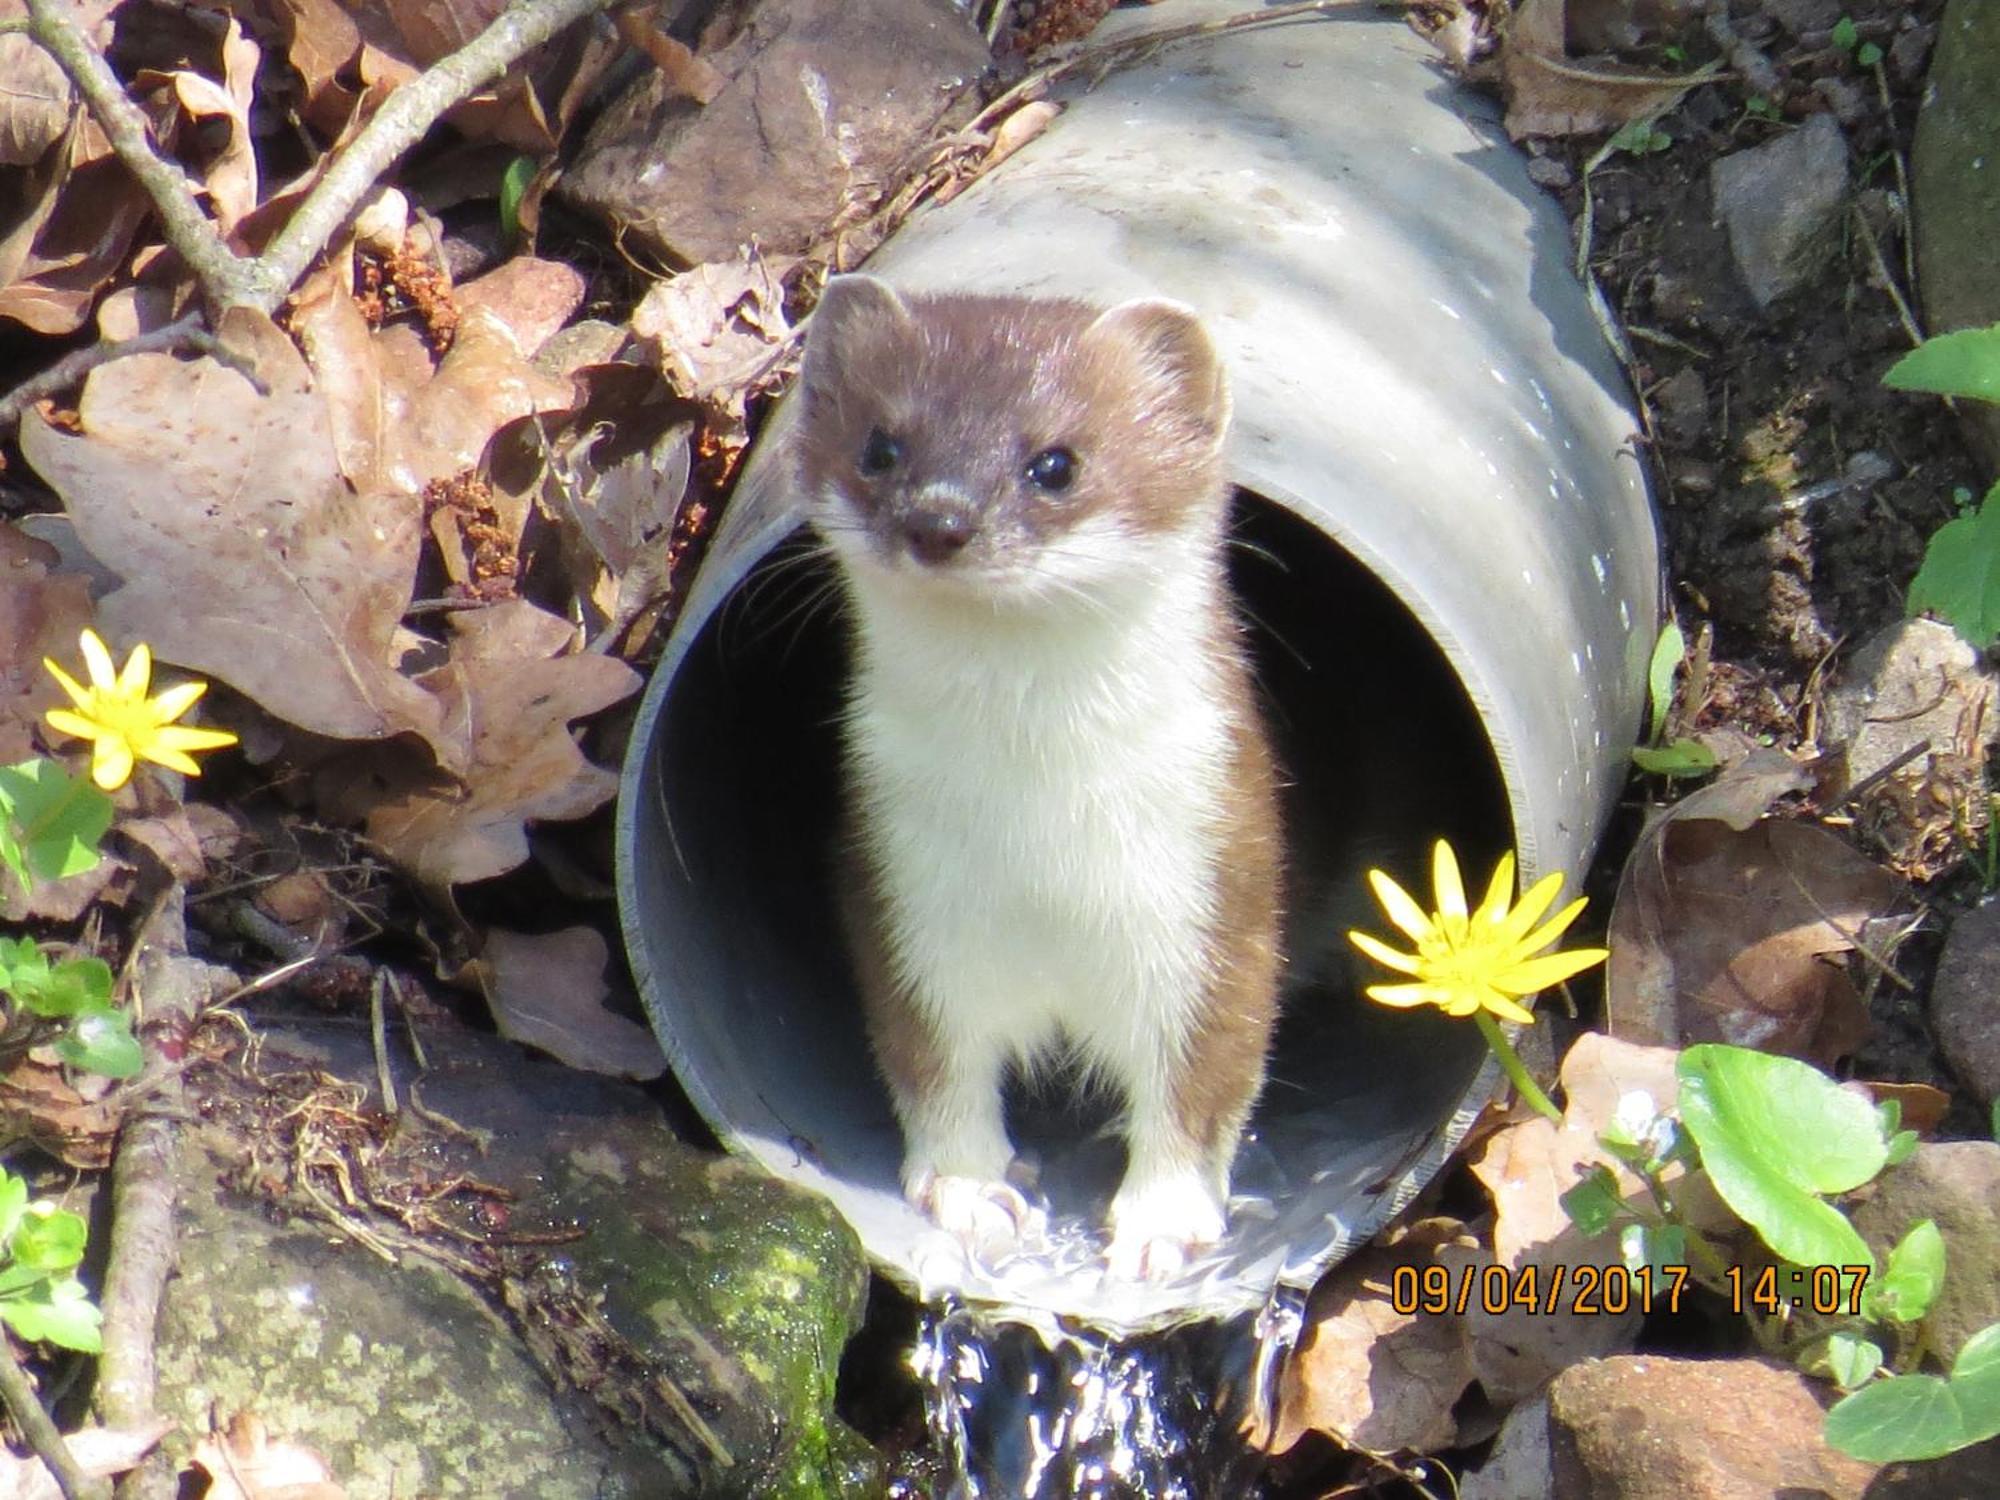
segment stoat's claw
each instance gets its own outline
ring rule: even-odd
[[[1023,1238],[1045,1228],[1043,1212],[1031,1204],[1018,1190],[1003,1181],[928,1172],[919,1175],[907,1189],[911,1203],[981,1258],[990,1259],[1015,1248]]]
[[[1113,1201],[1109,1216],[1111,1239],[1105,1255],[1111,1275],[1129,1280],[1150,1281],[1167,1279],[1182,1272],[1201,1251],[1221,1241],[1225,1227],[1224,1211],[1200,1176],[1193,1173],[1160,1178],[1144,1185],[1125,1184]]]

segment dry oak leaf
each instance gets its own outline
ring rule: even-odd
[[[212,1432],[197,1441],[190,1459],[210,1476],[207,1500],[344,1500],[345,1490],[333,1480],[329,1465],[313,1450],[289,1441],[272,1439],[261,1419],[251,1412],[239,1412],[230,1419],[225,1432]]]
[[[219,47],[224,76],[220,83],[189,69],[174,70],[167,79],[182,110],[194,121],[221,120],[221,131],[199,130],[207,147],[201,181],[219,229],[226,235],[258,205],[259,175],[251,137],[249,115],[261,48],[245,34],[241,20],[229,17]],[[160,76],[143,70],[136,81],[143,86]]]
[[[128,1428],[89,1427],[63,1435],[72,1459],[85,1475],[106,1479],[133,1470],[176,1424],[160,1417],[147,1425]],[[64,1500],[64,1492],[40,1458],[18,1456],[0,1447],[0,1500]]]
[[[462,770],[466,749],[445,727],[439,701],[396,669],[396,629],[410,599],[421,529],[418,508],[407,494],[348,488],[337,465],[327,409],[295,347],[269,320],[240,307],[225,314],[220,331],[226,345],[252,361],[270,392],[262,397],[243,376],[210,360],[139,354],[92,371],[80,402],[79,433],[66,433],[31,413],[21,428],[21,446],[31,465],[63,497],[83,545],[125,582],[98,607],[103,630],[115,640],[150,642],[157,657],[228,683],[289,723],[335,739],[381,739],[408,731],[424,737],[448,769]]]
[[[617,776],[585,759],[567,726],[628,696],[640,685],[637,673],[609,656],[561,653],[572,643],[569,624],[521,600],[454,615],[449,661],[420,679],[444,707],[450,731],[471,748],[464,786],[419,785],[391,796],[367,815],[368,838],[442,898],[452,885],[498,876],[526,861],[526,826],[529,821],[574,819],[593,811],[616,795]]]
[[[1868,921],[1889,914],[1901,902],[1905,885],[1828,830],[1803,821],[1757,816],[1775,795],[1805,779],[1783,756],[1762,751],[1713,785],[1675,805],[1644,832],[1621,875],[1610,924],[1612,957],[1607,970],[1607,1024],[1615,1036],[1663,1046],[1719,1041],[1828,1063],[1853,1051],[1867,1035],[1867,1015],[1842,962]]]
[[[1271,1452],[1287,1452],[1309,1431],[1328,1432],[1345,1444],[1371,1452],[1433,1452],[1453,1445],[1458,1431],[1453,1409],[1475,1377],[1461,1319],[1422,1312],[1397,1312],[1395,1275],[1435,1264],[1437,1251],[1448,1243],[1471,1244],[1457,1220],[1418,1221],[1387,1246],[1368,1246],[1315,1287],[1296,1354],[1283,1366],[1275,1428],[1265,1442]]]
[[[93,622],[88,583],[80,574],[56,572],[60,559],[56,549],[8,525],[0,524],[0,765],[14,765],[34,752],[41,713],[65,702],[62,692],[41,664],[44,656],[68,659],[74,655],[80,631]]]
[[[783,278],[796,259],[771,260],[752,250],[733,262],[700,265],[652,288],[632,314],[633,333],[656,349],[661,370],[678,393],[741,417],[746,395],[785,355],[792,333],[784,312]]]
[[[1719,69],[1711,66],[1685,74],[1661,74],[1626,68],[1600,60],[1586,64],[1568,57],[1566,0],[1519,0],[1505,31],[1498,66],[1506,102],[1505,127],[1511,138],[1584,134],[1615,129],[1637,119],[1653,118],[1673,106],[1689,90],[1709,80]]]
[[[608,944],[592,927],[574,927],[538,936],[490,928],[478,959],[469,966],[487,999],[501,1034],[513,1040],[540,1048],[570,1066],[602,1074],[641,1081],[658,1077],[668,1065],[649,1029],[605,1008]]]

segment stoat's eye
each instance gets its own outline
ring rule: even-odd
[[[1071,450],[1058,446],[1043,450],[1028,461],[1023,472],[1028,482],[1045,491],[1059,493],[1067,490],[1074,481],[1081,462]]]
[[[900,442],[877,426],[871,430],[863,444],[858,461],[860,473],[869,476],[879,476],[894,468],[903,458],[903,448]]]

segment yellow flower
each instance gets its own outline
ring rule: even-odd
[[[1597,947],[1544,954],[1588,904],[1578,897],[1538,929],[1534,925],[1547,912],[1564,880],[1560,872],[1547,875],[1510,907],[1516,865],[1511,852],[1501,857],[1479,909],[1469,912],[1456,856],[1442,839],[1434,850],[1433,875],[1437,911],[1429,915],[1382,870],[1369,870],[1368,878],[1390,921],[1415,944],[1415,953],[1404,953],[1363,932],[1350,931],[1350,941],[1375,961],[1413,978],[1413,982],[1369,986],[1366,993],[1377,1002],[1400,1007],[1436,1004],[1455,1017],[1487,1012],[1512,1022],[1531,1023],[1531,1013],[1517,1002],[1605,960],[1609,951]]]
[[[93,630],[84,629],[79,640],[91,684],[86,689],[49,658],[43,661],[76,708],[49,710],[44,718],[58,732],[93,741],[92,780],[104,791],[113,791],[127,783],[139,758],[190,775],[199,775],[200,769],[188,752],[210,750],[237,743],[237,736],[227,731],[199,729],[174,724],[206,691],[206,682],[190,681],[149,699],[151,652],[144,643],[134,649],[121,672],[115,668],[107,646]]]

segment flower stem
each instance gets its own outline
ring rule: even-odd
[[[1562,1113],[1530,1075],[1518,1054],[1492,1016],[1482,1009],[1474,1012],[1473,1019],[1521,1098],[1542,1115],[1559,1125],[1563,1122]]]

